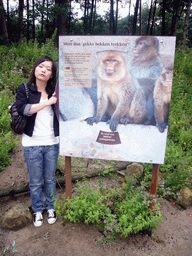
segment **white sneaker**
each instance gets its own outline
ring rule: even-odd
[[[36,212],[34,213],[33,214],[33,222],[35,227],[40,227],[42,225],[43,221],[43,217],[41,212]]]
[[[47,220],[49,224],[54,224],[56,222],[57,216],[56,218],[56,213],[54,209],[50,209],[48,210],[47,211],[48,219]]]

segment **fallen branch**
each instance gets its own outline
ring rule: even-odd
[[[26,183],[21,185],[15,186],[10,186],[2,190],[0,190],[0,197],[11,196],[29,191],[29,183]],[[72,182],[74,182],[78,180],[81,180],[85,178],[91,178],[96,177],[102,174],[103,172],[103,170],[99,169],[96,169],[92,170],[82,174],[83,173],[76,173],[72,174],[71,179]],[[115,170],[111,170],[110,173],[115,173],[126,168],[128,164],[127,163],[123,163],[117,167],[116,168]],[[61,185],[65,185],[65,177],[60,177],[62,178],[56,179],[57,184],[61,189]]]

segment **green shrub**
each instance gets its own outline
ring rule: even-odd
[[[184,151],[190,149],[188,145],[186,149],[186,143],[189,138],[191,142],[191,124],[192,102],[192,91],[191,87],[192,81],[192,51],[176,51],[175,59],[174,72],[174,76],[172,90],[172,96],[170,108],[169,125],[169,137],[175,142],[181,145],[181,146]]]
[[[10,154],[13,148],[14,149],[18,144],[18,139],[16,135],[11,131],[10,130],[10,116],[8,110],[9,103],[13,101],[13,97],[10,91],[8,89],[1,92],[0,93],[0,107],[1,105],[0,112],[0,170],[4,169],[5,166],[11,163],[10,160]]]
[[[62,216],[63,221],[82,222],[87,224],[90,223],[101,226],[104,231],[103,242],[107,242],[115,239],[118,232],[125,238],[132,233],[137,233],[144,230],[155,230],[162,219],[161,211],[156,211],[154,215],[149,208],[150,200],[149,195],[143,193],[144,186],[134,189],[133,189],[131,180],[127,180],[125,189],[120,190],[118,189],[109,189],[106,191],[103,190],[103,186],[100,181],[100,190],[94,189],[87,185],[86,183],[78,188],[77,195],[71,199],[63,199],[55,203],[55,208],[58,215]],[[158,204],[157,204],[154,210],[157,210]]]
[[[6,132],[10,131],[10,117],[9,113],[8,108],[10,102],[14,101],[14,98],[11,92],[7,89],[8,90],[1,91],[0,94],[0,126],[0,132]]]
[[[11,164],[10,154],[13,149],[18,145],[19,141],[18,137],[17,137],[10,131],[7,133],[0,133],[0,170],[3,170],[7,165]]]

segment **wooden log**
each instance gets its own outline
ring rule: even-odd
[[[10,186],[2,190],[0,190],[0,197],[11,196],[29,191],[29,183],[25,183],[17,186]],[[76,173],[72,174],[71,178],[72,182],[74,182],[78,180],[81,180],[85,178],[91,178],[96,177],[102,174],[103,172],[103,170],[99,169],[92,169],[94,170],[89,170],[88,172],[81,174],[83,173]],[[128,164],[123,162],[122,164],[121,164],[117,167],[114,168],[116,169],[109,172],[111,173],[115,173],[126,168]],[[61,185],[64,185],[65,187],[65,177],[60,177],[62,178],[56,179],[57,185],[57,186],[61,187]]]

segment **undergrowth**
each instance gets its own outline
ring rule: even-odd
[[[94,189],[88,185],[88,182],[84,182],[84,184],[79,186],[75,196],[71,199],[62,199],[55,203],[55,208],[58,215],[62,216],[63,222],[67,221],[76,222],[83,222],[87,224],[91,223],[95,225],[100,226],[103,230],[103,234],[102,239],[98,241],[98,244],[103,244],[107,242],[111,242],[115,240],[118,233],[124,238],[128,237],[132,233],[137,233],[145,230],[154,231],[163,219],[161,213],[158,209],[159,204],[157,203],[154,209],[155,214],[154,215],[149,207],[151,201],[150,196],[145,190],[143,185],[139,187],[135,188],[132,182],[127,177],[125,187],[121,189],[110,189],[104,190],[102,181],[99,184],[99,190]]]

